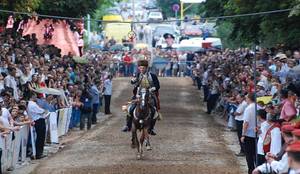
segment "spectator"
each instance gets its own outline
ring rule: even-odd
[[[83,107],[83,103],[80,101],[81,97],[81,91],[77,90],[74,94],[74,96],[72,98],[72,103],[71,101],[72,108],[72,112],[70,124],[70,128],[72,129],[72,128],[77,126],[80,122],[81,114],[81,108]]]
[[[290,121],[291,120],[296,116],[297,112],[295,107],[291,100],[291,99],[288,98],[288,91],[286,90],[281,90],[280,97],[281,95],[282,101],[282,108],[281,110],[280,119],[282,119],[286,121]]]
[[[105,105],[105,114],[111,114],[110,109],[110,104],[112,92],[112,76],[110,75],[109,74],[104,82],[103,90]]]
[[[243,119],[244,112],[248,104],[247,103],[244,98],[246,98],[243,95],[239,94],[236,99],[239,105],[238,105],[237,109],[234,113],[235,118],[236,122],[237,131],[238,141],[239,139],[240,150],[239,154],[236,155],[238,156],[244,156],[245,154],[244,144],[241,141],[243,125],[243,123],[244,117]]]
[[[27,107],[28,114],[33,121],[34,121],[34,125],[36,132],[37,135],[36,140],[36,145],[35,143],[36,149],[36,159],[40,159],[45,157],[47,156],[43,154],[44,149],[45,137],[46,131],[46,127],[45,118],[46,110],[42,109],[37,103],[37,96],[34,92],[31,97]]]
[[[211,114],[212,110],[215,108],[219,95],[219,82],[217,81],[217,77],[218,76],[214,75],[213,74],[212,79],[210,82],[211,86],[211,91],[208,97],[207,102],[207,114]]]
[[[259,166],[253,171],[253,174],[268,173],[272,172],[279,173],[287,173],[288,171],[288,159],[287,154],[285,151],[284,154],[281,159],[276,156],[276,154],[269,153],[266,155],[266,159],[267,163]],[[290,145],[293,141],[293,137],[292,132],[294,129],[294,127],[290,125],[286,125],[281,128],[282,132],[282,136],[286,144]],[[283,150],[286,151],[286,150],[287,149]]]
[[[85,119],[87,119],[87,129],[89,130],[91,128],[92,120],[92,97],[89,91],[89,87],[87,86],[85,86],[83,90],[82,94],[80,98],[80,101],[82,104],[80,119],[80,130],[83,130],[85,126]]]
[[[7,88],[11,88],[13,91],[13,96],[16,101],[20,100],[19,99],[19,91],[17,86],[17,82],[15,78],[16,76],[16,68],[8,68],[8,72],[9,74],[5,77],[4,82],[4,86]]]
[[[248,105],[244,112],[244,118],[243,129],[242,133],[241,142],[244,143],[245,148],[245,152],[248,169],[248,174],[251,174],[255,167],[256,146],[255,141],[256,135],[255,131],[256,127],[256,123],[255,104],[255,95],[252,93],[251,93],[247,95],[246,100],[248,104]]]
[[[91,87],[90,90],[90,92],[92,96],[92,103],[93,107],[92,116],[92,124],[96,124],[97,122],[97,114],[99,110],[100,98],[100,93],[97,86],[99,85],[99,81],[98,80],[94,80],[94,82]]]

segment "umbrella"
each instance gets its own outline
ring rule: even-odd
[[[166,39],[170,36],[172,39],[176,39],[175,38],[172,34],[168,33],[166,33],[162,36]]]
[[[40,88],[33,90],[38,93],[46,94],[51,95],[61,95],[65,94],[61,91],[57,89],[51,88]]]
[[[267,103],[271,102],[272,98],[272,96],[262,96],[264,97],[259,97],[257,98],[257,102],[263,102],[265,104],[269,104]]]
[[[123,51],[125,47],[124,46],[120,44],[118,44],[111,46],[109,49],[109,51]]]

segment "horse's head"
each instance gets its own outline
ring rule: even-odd
[[[150,114],[150,105],[149,101],[150,97],[150,93],[149,89],[145,88],[141,88],[140,90],[139,88],[137,95],[138,93],[138,100],[136,109],[136,113],[135,117],[137,121],[138,120],[140,124],[144,124],[142,123],[149,118]]]
[[[145,111],[146,110],[149,108],[149,98],[150,92],[149,94],[149,89],[145,88],[141,88],[139,92],[139,97],[140,95],[139,102],[139,107],[141,111]]]

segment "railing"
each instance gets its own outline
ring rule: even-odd
[[[24,162],[26,158],[27,152],[27,148],[29,137],[30,135],[31,142],[30,142],[32,149],[32,154],[35,158],[36,154],[35,145],[36,134],[35,131],[34,126],[29,125],[21,126],[20,130],[12,132],[5,136],[0,136],[0,147],[2,150],[1,163],[1,167],[2,171],[6,171],[8,169],[12,169],[16,167],[18,161]],[[50,142],[55,144],[59,143],[59,137],[64,135],[68,132],[69,128],[70,120],[71,120],[72,108],[66,108],[58,110],[55,112],[50,112],[46,120],[46,129],[47,134],[50,134]]]

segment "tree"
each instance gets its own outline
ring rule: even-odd
[[[98,1],[100,3],[101,1],[94,0],[90,0],[86,1],[87,0],[75,0],[77,1],[71,0],[41,0],[42,2],[37,10],[37,12],[41,14],[54,15],[70,17],[80,17],[84,16],[89,13],[92,14],[96,9],[98,5]]]
[[[173,13],[172,6],[175,4],[180,4],[180,0],[157,0],[157,5],[161,8],[162,12],[165,15],[163,16],[169,17],[174,16],[174,11]]]
[[[231,23],[231,32],[227,30],[227,34],[222,33],[223,39],[234,41],[236,40],[240,41],[241,45],[247,45],[255,43],[262,46],[271,47],[277,45],[278,43],[283,44],[289,47],[299,47],[300,29],[299,31],[300,23],[300,19],[293,14],[289,16],[289,12],[281,12],[283,13],[278,13],[257,15],[240,17],[236,17],[227,19],[222,19],[217,22],[218,26],[222,26],[224,22]],[[211,0],[205,2],[205,13],[206,17],[217,16],[229,15],[244,14],[256,12],[262,12],[281,9],[287,9],[295,7],[300,4],[300,0],[287,0],[283,1],[265,0],[218,0]],[[219,28],[219,33],[222,32]]]

